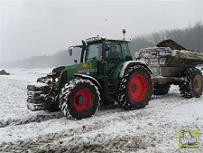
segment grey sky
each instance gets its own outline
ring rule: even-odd
[[[158,0],[145,0],[125,1],[127,0],[120,1],[116,0],[106,1],[98,1],[94,0],[90,1],[74,1],[34,0],[23,1],[21,0],[16,1],[0,0],[0,29],[0,62],[16,60],[36,55],[46,55],[53,54],[62,49],[66,49],[70,44],[79,44],[81,39],[84,39],[91,36],[102,35],[113,38],[121,38],[122,36],[121,30],[126,27],[127,31],[127,37],[129,38],[140,35],[167,29],[173,29],[191,26],[198,22],[203,22],[203,1],[199,0],[181,0],[177,1],[173,0]]]

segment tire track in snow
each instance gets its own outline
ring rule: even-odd
[[[138,110],[136,111],[122,112],[114,113],[110,112],[106,114],[101,114],[97,115],[93,118],[90,118],[79,121],[77,128],[72,128],[67,130],[63,130],[56,133],[51,133],[44,135],[14,142],[2,143],[0,146],[0,151],[7,152],[5,151],[13,152],[11,151],[20,152],[26,152],[29,150],[32,152],[55,152],[66,151],[69,149],[68,148],[64,146],[60,147],[60,144],[64,142],[59,140],[65,139],[69,139],[71,140],[64,144],[70,144],[72,139],[78,139],[74,137],[76,137],[80,138],[80,136],[86,133],[90,133],[97,130],[98,131],[102,129],[106,128],[115,122],[131,122],[134,120],[138,120],[138,124],[140,122],[139,121],[151,118],[157,118],[156,114],[159,113],[158,110],[165,109],[169,110],[175,107],[183,104],[192,103],[196,101],[187,101],[183,100],[177,101],[177,99],[173,102],[173,98],[166,101],[162,99],[157,106],[158,102],[155,100],[156,98],[152,100],[152,105],[145,109]],[[80,150],[82,148],[78,148],[80,145],[86,147],[87,151],[96,149],[94,148],[97,147],[101,148],[105,147],[101,144],[96,144],[88,147],[88,144],[82,143],[78,143],[78,145],[72,146],[73,152],[76,151]],[[118,135],[106,142],[111,142],[118,141],[123,140],[123,138]],[[145,142],[145,140],[143,141],[138,138],[139,139],[135,140],[139,144]],[[132,138],[127,138],[132,141],[134,140],[133,135]],[[129,143],[131,143],[126,140],[123,142]],[[55,145],[55,142],[57,142],[59,146]],[[122,143],[118,144],[122,146]],[[105,119],[103,120],[100,119]],[[157,137],[156,140],[158,139]]]
[[[137,118],[138,120],[142,118],[143,116],[147,116],[151,114],[147,111],[138,112],[134,113],[132,111],[126,114],[125,112],[121,113],[116,113],[110,117],[106,118],[104,118],[104,120],[99,119],[102,117],[98,116],[99,117],[95,116],[94,120],[93,120],[90,118],[86,120],[90,120],[90,122],[86,123],[85,122],[85,119],[81,120],[79,126],[78,124],[77,128],[73,128],[65,130],[55,133],[50,133],[45,135],[39,136],[33,138],[22,140],[21,140],[14,142],[9,142],[0,144],[0,151],[7,152],[5,151],[13,152],[11,151],[22,152],[27,152],[28,150],[32,150],[32,151],[37,149],[41,146],[52,143],[55,141],[57,141],[63,138],[74,137],[78,135],[78,136],[82,134],[97,130],[103,129],[105,126],[105,128],[109,126],[114,122],[119,121],[131,120]],[[81,125],[81,123],[84,123],[84,124]]]
[[[54,112],[56,113],[44,114],[38,114],[35,116],[31,116],[27,118],[23,119],[9,119],[5,121],[6,120],[0,120],[0,128],[4,128],[8,126],[15,126],[19,125],[26,124],[34,122],[39,122],[46,121],[52,119],[58,119],[64,117],[62,113],[60,112]]]
[[[31,116],[27,118],[23,119],[12,119],[4,120],[0,120],[0,128],[4,128],[8,126],[15,126],[24,124],[28,124],[34,122],[40,122],[49,120],[54,119],[59,119],[64,117],[64,116],[59,110],[58,112],[54,112],[54,113],[47,112],[47,114],[36,114],[35,116]],[[120,107],[118,106],[120,105],[111,105],[107,106],[104,106],[99,109],[99,113],[95,115],[97,116],[101,115],[105,112],[106,113],[111,113],[117,110],[115,109]],[[115,110],[112,110],[113,109]]]

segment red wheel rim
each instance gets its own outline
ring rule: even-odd
[[[77,91],[73,98],[73,104],[76,111],[81,112],[86,110],[92,106],[93,100],[93,96],[90,90],[88,89],[81,89]]]
[[[147,81],[145,76],[143,75],[137,74],[139,75],[135,75],[131,77],[131,80],[130,80],[128,89],[130,98],[135,102],[140,102],[144,100],[148,89],[148,81]]]

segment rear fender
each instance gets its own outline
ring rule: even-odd
[[[128,61],[124,63],[122,69],[121,67],[120,76],[122,78],[124,76],[125,72],[126,69],[131,66],[137,65],[141,65],[144,66],[152,75],[152,72],[150,68],[146,65],[147,64],[141,61]]]

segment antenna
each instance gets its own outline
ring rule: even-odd
[[[123,36],[123,40],[125,40],[125,37],[126,29],[124,29],[122,30]]]
[[[106,17],[104,20],[104,25],[103,30],[102,37],[106,37],[107,33],[107,27],[108,19]]]

